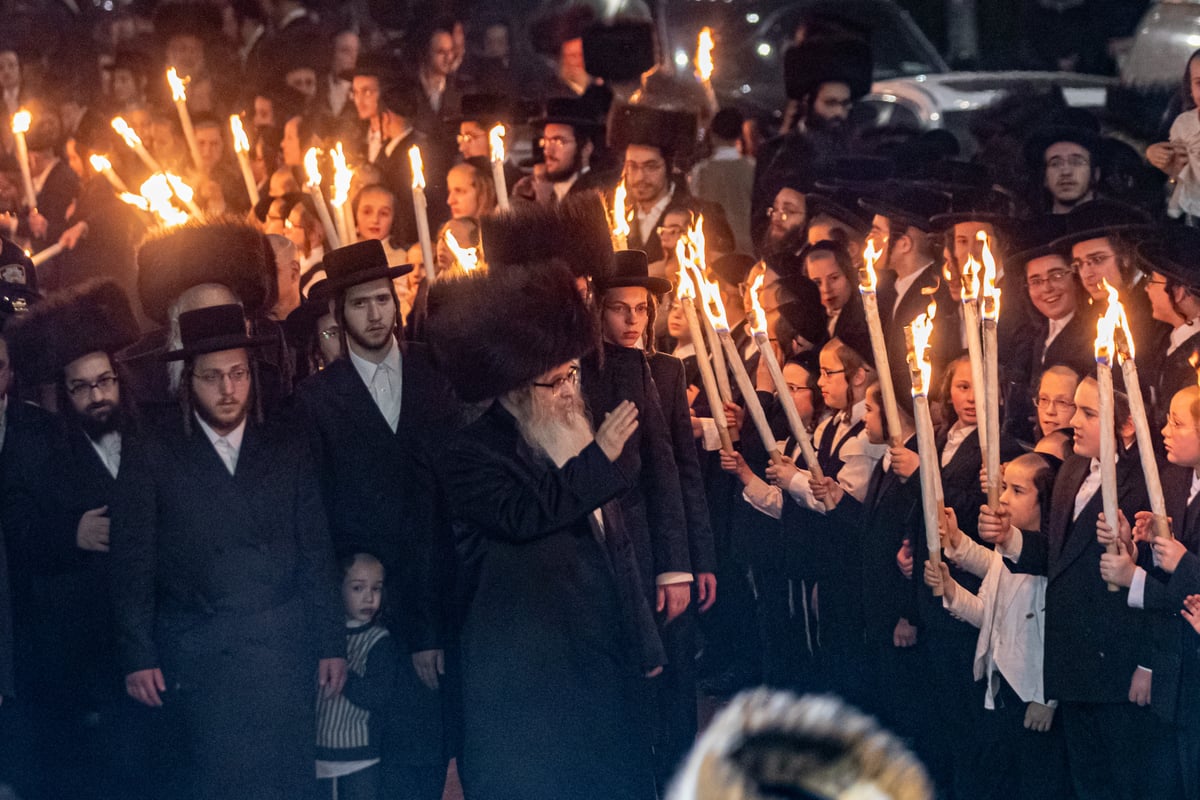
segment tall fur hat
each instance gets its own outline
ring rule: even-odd
[[[619,18],[607,23],[594,23],[582,34],[585,68],[588,74],[612,82],[634,81],[657,64],[655,34],[653,22],[649,19]]]
[[[691,752],[670,788],[667,800],[764,800],[781,797],[844,800],[852,798],[889,798],[893,800],[932,800],[934,791],[923,767],[899,740],[868,717],[832,696],[804,696],[761,689],[739,695],[715,718]]]
[[[690,159],[697,137],[697,118],[695,114],[687,111],[663,109],[648,105],[637,105],[625,103],[613,103],[608,124],[608,145],[615,152],[620,153],[631,144],[655,147],[661,150],[669,168]]]
[[[572,40],[582,38],[586,30],[596,19],[595,11],[588,5],[582,3],[567,6],[563,9],[550,12],[533,20],[529,29],[529,39],[535,52],[552,59],[559,59],[563,44]]]
[[[15,370],[27,381],[40,384],[54,382],[65,366],[89,353],[104,352],[111,355],[138,340],[139,329],[128,299],[118,284],[111,280],[92,280],[72,288],[51,294],[18,319],[11,332],[12,357]]]
[[[835,81],[846,83],[850,87],[851,99],[857,100],[869,92],[872,84],[873,61],[870,43],[857,37],[842,36],[836,37],[828,36],[806,39],[803,43],[790,47],[785,53],[784,73],[786,93],[789,99],[803,100],[823,83]]]
[[[274,253],[265,235],[236,217],[227,217],[216,220],[192,221],[180,227],[152,232],[140,247],[137,255],[138,273],[138,293],[145,315],[156,322],[166,324],[170,305],[186,290],[203,283],[217,283],[229,287],[243,304],[247,318],[254,318],[273,305],[277,289]]]
[[[552,207],[529,203],[515,204],[512,209],[480,218],[480,232],[484,258],[491,269],[508,265],[555,260],[565,262],[575,277],[585,277],[609,273],[613,257],[611,237],[603,201],[598,193],[580,193],[566,196],[562,202]]]
[[[582,355],[594,347],[597,337],[596,322],[576,288],[574,278],[566,266],[557,260],[515,264],[454,278],[441,279],[430,288],[425,332],[437,364],[463,401],[472,403],[494,398],[526,384],[548,370]]]

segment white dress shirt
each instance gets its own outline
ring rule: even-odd
[[[245,419],[231,432],[223,436],[218,434],[202,419],[197,414],[195,417],[204,432],[231,475],[236,474],[236,467],[245,431]]]
[[[377,407],[393,432],[397,430],[401,407],[402,379],[400,351],[393,336],[391,347],[381,362],[377,364],[359,356],[352,347],[348,348],[351,362],[367,387]]]
[[[383,138],[381,129],[368,129],[367,141],[368,147],[368,160],[371,164],[376,162],[383,148]]]
[[[950,462],[956,454],[963,441],[973,432],[977,430],[977,425],[964,425],[961,420],[955,422],[949,431],[946,444],[941,457],[941,465],[944,469]]]
[[[1074,311],[1059,319],[1052,319],[1048,320],[1048,332],[1045,341],[1044,349],[1048,349],[1052,343],[1070,322],[1073,318],[1076,312]]]
[[[873,470],[888,449],[886,444],[872,444],[864,427],[853,437],[845,441],[838,453],[842,465],[836,476],[836,480],[846,492],[860,502],[864,500]],[[820,443],[827,425],[837,425],[834,440],[834,448],[865,415],[865,401],[859,401],[850,410],[849,414],[842,412],[827,419],[818,425],[813,435],[814,444]],[[825,513],[825,505],[813,496],[810,485],[812,477],[810,470],[800,469],[790,482],[787,488],[789,495],[798,503],[812,510]]]
[[[1101,485],[1101,474],[1099,461],[1096,457],[1090,461],[1090,470],[1080,487],[1076,496],[1072,520],[1077,520],[1085,507],[1099,489]]]
[[[659,200],[645,213],[636,211],[636,220],[643,245],[647,243],[656,230],[660,218],[670,204],[676,188],[672,184],[666,194]]]
[[[896,297],[893,305],[892,312],[893,318],[908,290],[917,280],[922,273],[931,266],[932,263],[916,270],[907,276],[903,277],[898,277],[894,285],[896,293]]]
[[[98,441],[89,436],[88,440],[108,472],[114,479],[118,477],[121,453],[121,437],[119,432],[113,431],[101,436]]]
[[[1194,319],[1176,327],[1170,332],[1167,354],[1169,356],[1180,346],[1195,334],[1200,331],[1200,320]]]

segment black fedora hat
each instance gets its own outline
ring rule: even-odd
[[[179,314],[179,328],[182,345],[179,349],[163,353],[163,359],[168,361],[181,360],[202,354],[244,348],[253,348],[271,343],[277,340],[270,337],[253,337],[246,333],[246,321],[242,307],[234,303],[197,309]]]
[[[460,113],[447,120],[450,124],[460,124],[464,122],[476,122],[483,128],[488,129],[497,124],[511,125],[513,118],[513,104],[510,99],[502,95],[491,93],[473,93],[464,95],[461,100]]]
[[[389,54],[381,53],[365,53],[359,57],[354,67],[338,72],[337,77],[343,80],[351,80],[355,77],[360,76],[377,78],[381,86],[388,85],[395,82],[400,77],[400,70],[397,60]]]
[[[1188,226],[1178,225],[1160,225],[1155,228],[1154,233],[1141,240],[1137,246],[1137,254],[1152,270],[1165,275],[1192,289],[1200,289],[1200,230]]]
[[[1062,248],[1056,247],[1054,243],[1066,233],[1066,215],[1046,215],[1038,216],[1023,223],[1013,231],[1009,241],[1010,254],[1005,258],[1006,269],[1011,269],[1015,274],[1024,275],[1026,266],[1029,261],[1056,253],[1062,253]]]
[[[935,215],[930,221],[935,229],[944,230],[961,223],[972,222],[989,224],[999,229],[1010,230],[1022,222],[1014,215],[1013,200],[1002,192],[991,189],[969,190],[965,189],[951,192],[951,208],[947,213]]]
[[[1023,149],[1023,154],[1028,168],[1036,173],[1045,169],[1045,151],[1052,145],[1062,142],[1074,143],[1087,150],[1091,157],[1091,168],[1098,168],[1102,155],[1101,138],[1096,131],[1080,126],[1050,125],[1035,129],[1026,140]]]
[[[598,277],[595,282],[597,291],[603,292],[613,288],[630,287],[642,287],[657,295],[671,291],[671,283],[663,278],[650,276],[648,270],[648,260],[645,252],[641,250],[618,250],[613,255],[611,271]]]
[[[872,219],[859,204],[860,193],[851,189],[831,187],[825,191],[810,193],[805,197],[808,218],[810,222],[822,215],[831,217],[859,231],[865,232],[869,230]]]
[[[787,49],[784,54],[784,75],[786,92],[789,99],[801,100],[825,82],[843,82],[849,86],[852,99],[857,100],[869,92],[872,84],[873,62],[870,44],[861,38],[845,36],[825,36],[808,39]]]
[[[329,293],[337,292],[356,285],[383,278],[392,279],[405,275],[414,269],[414,265],[408,264],[393,267],[388,264],[386,253],[381,242],[377,240],[366,240],[333,250],[324,256],[322,263],[326,276],[325,291]]]
[[[753,255],[735,252],[722,255],[710,264],[712,271],[718,275],[720,279],[736,287],[746,281],[757,260]]]
[[[886,218],[892,222],[897,222],[928,232],[932,230],[931,218],[947,212],[949,208],[949,199],[946,194],[907,182],[894,182],[884,186],[872,197],[860,199],[858,204],[866,211]]]
[[[536,126],[543,127],[549,124],[567,125],[591,133],[595,132],[605,125],[595,105],[587,99],[578,97],[547,98],[543,115],[531,121]]]
[[[582,38],[585,69],[588,75],[598,77],[609,83],[635,80],[645,72],[653,68],[656,64],[654,23],[648,19],[619,18],[607,23],[601,22],[592,23],[584,32]]]
[[[1144,232],[1151,219],[1147,213],[1136,207],[1115,201],[1104,199],[1098,199],[1079,204],[1069,213],[1065,215],[1066,234],[1053,242],[1054,247],[1061,249],[1068,250],[1080,242],[1128,233]]]

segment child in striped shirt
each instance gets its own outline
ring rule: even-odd
[[[341,694],[331,698],[317,697],[317,750],[316,773],[322,788],[321,796],[341,800],[375,800],[379,794],[380,768],[379,730],[384,715],[378,714],[392,698],[397,658],[395,646],[386,629],[376,621],[383,593],[384,568],[377,558],[364,552],[342,559],[342,594],[346,618],[348,671],[346,685]]]

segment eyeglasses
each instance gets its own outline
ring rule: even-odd
[[[567,375],[550,382],[533,382],[532,385],[536,387],[549,389],[556,394],[560,392],[565,386],[569,385],[573,386],[578,383],[580,370],[578,366],[573,366],[569,368]]]
[[[543,149],[552,146],[556,148],[560,148],[575,144],[577,139],[558,136],[552,136],[548,137],[540,137],[537,144]]]
[[[666,163],[660,160],[642,163],[630,162],[625,162],[625,172],[628,174],[636,174],[645,173],[649,174],[663,172],[666,168]]]
[[[616,313],[625,316],[632,315],[638,317],[647,316],[649,308],[648,304],[644,303],[633,306],[619,302],[605,303],[605,310],[612,313]]]
[[[767,217],[772,220],[778,219],[779,223],[786,223],[789,218],[801,216],[802,212],[794,211],[788,211],[771,207],[766,210]]]
[[[847,371],[845,369],[837,370],[827,370],[822,367],[819,371],[820,377],[824,378],[828,378],[835,375],[843,374]]]
[[[222,385],[227,377],[234,385],[239,385],[248,381],[250,376],[250,371],[248,367],[244,366],[238,366],[227,372],[215,369],[197,373],[193,375],[204,384],[211,386],[217,386]]]
[[[89,395],[94,390],[99,389],[102,393],[106,393],[116,387],[119,381],[117,377],[112,375],[106,375],[93,382],[82,381],[73,383],[67,387],[67,391],[70,396],[74,398],[81,398]]]
[[[1052,413],[1059,409],[1072,412],[1076,409],[1076,405],[1070,400],[1056,398],[1052,398],[1047,396],[1039,396],[1034,399],[1035,406],[1040,409],[1043,409]]]
[[[457,135],[457,142],[461,144],[466,144],[478,139],[485,139],[487,134],[475,133],[461,133]]]
[[[1156,279],[1150,278],[1145,281],[1145,284],[1147,287],[1155,285],[1161,285],[1165,286],[1169,283],[1167,279]]]
[[[1039,290],[1046,286],[1057,285],[1061,285],[1069,280],[1074,275],[1075,269],[1065,270],[1050,270],[1045,276],[1037,276],[1028,278],[1027,283],[1029,288],[1033,290]]]
[[[322,340],[327,341],[337,338],[340,334],[340,327],[336,326],[333,326],[319,331],[318,335]]]
[[[676,237],[682,236],[684,229],[682,226],[676,225],[671,225],[667,226],[659,226],[656,230],[661,238],[664,234]]]
[[[1090,166],[1090,161],[1087,157],[1079,155],[1066,157],[1055,157],[1046,162],[1048,168],[1056,170],[1066,167],[1073,168],[1080,168]]]
[[[1115,254],[1111,252],[1106,253],[1098,253],[1092,254],[1083,259],[1075,259],[1069,265],[1075,270],[1079,270],[1086,266],[1092,268],[1098,268],[1102,266],[1115,258]]]

